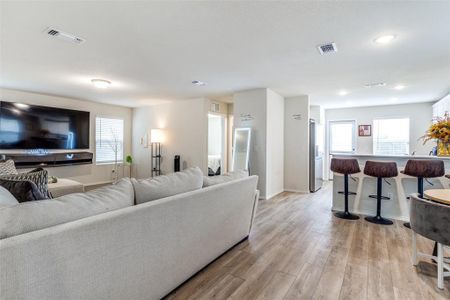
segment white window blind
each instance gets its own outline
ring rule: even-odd
[[[96,120],[96,163],[100,164],[105,163],[114,163],[117,158],[117,162],[123,162],[123,150],[124,128],[124,121],[120,119],[116,119],[108,118],[97,117]]]
[[[355,120],[350,120],[348,121],[330,121],[329,126],[330,153],[351,153],[355,151]]]
[[[400,118],[396,119],[382,119],[374,120],[373,139],[373,154],[390,155],[402,155],[409,154],[409,118]]]

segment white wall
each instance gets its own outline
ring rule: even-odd
[[[262,199],[267,199],[272,197],[284,190],[284,129],[284,98],[273,91],[269,89],[262,88],[238,92],[234,94],[234,103],[233,108],[235,128],[244,127],[248,127],[252,128],[252,135],[250,159],[250,173],[259,176],[258,188]]]
[[[325,113],[327,122],[334,120],[356,120],[356,125],[372,125],[373,130],[373,119],[390,118],[410,118],[410,153],[415,152],[419,155],[428,155],[434,145],[431,141],[424,145],[420,138],[425,132],[431,123],[432,117],[432,102],[426,103],[420,103],[396,105],[349,108],[337,109],[327,109]],[[357,136],[356,145],[356,150],[357,154],[372,154],[373,150],[373,136],[367,137],[361,137]]]
[[[284,98],[276,93],[269,89],[267,92],[267,136],[266,141],[267,175],[267,193],[266,198],[270,198],[284,191]]]
[[[90,111],[90,147],[89,151],[95,152],[95,117],[98,116],[124,119],[124,154],[125,156],[131,153],[131,128],[132,109],[124,107],[104,104],[76,99],[12,90],[6,89],[0,89],[0,99],[4,101],[19,102],[34,105],[39,105],[86,111]],[[96,165],[94,161],[94,164],[77,166],[48,168],[49,175],[64,178],[70,178],[81,182],[85,184],[95,184],[112,180],[112,175],[113,165]],[[124,172],[128,175],[128,169]],[[5,150],[3,153],[9,152]]]
[[[309,193],[309,130],[310,108],[308,96],[299,96],[285,99],[284,154],[284,190],[305,193]]]
[[[133,150],[133,154],[136,164],[136,177],[141,178],[145,178],[151,176],[151,169],[150,148],[145,148],[140,142],[142,138],[149,134],[152,128],[161,128],[165,129],[166,140],[162,145],[162,160],[161,165],[163,174],[165,174],[173,172],[173,160],[175,155],[181,155],[181,165],[182,169],[194,166],[199,166],[206,175],[207,168],[207,128],[208,122],[207,118],[208,106],[208,102],[205,98],[197,99],[181,100],[158,105],[133,109],[133,136],[132,140]]]
[[[265,199],[267,194],[266,186],[267,178],[266,159],[267,155],[266,150],[267,107],[266,103],[267,93],[267,89],[262,88],[260,89],[256,89],[238,92],[233,95],[234,105],[233,104],[234,124],[235,128],[247,127],[252,128],[251,149],[249,167],[251,175],[259,175],[258,188],[260,191],[260,197]],[[250,118],[246,117],[250,114]]]

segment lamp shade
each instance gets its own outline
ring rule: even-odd
[[[151,133],[150,135],[151,141],[150,139],[151,143],[163,143],[165,139],[164,130],[162,129],[151,129]]]

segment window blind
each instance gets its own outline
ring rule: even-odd
[[[382,119],[374,120],[373,141],[373,154],[390,155],[402,155],[409,154],[409,118],[401,118],[397,119]]]
[[[116,160],[116,153],[117,155],[117,162],[123,162],[123,150],[124,128],[124,121],[121,119],[117,119],[97,117],[96,120],[96,151],[95,155],[96,159],[96,163],[102,164],[103,163],[114,163]]]

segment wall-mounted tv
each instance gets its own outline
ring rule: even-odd
[[[19,103],[0,101],[0,149],[28,150],[35,149],[61,150],[80,149],[89,149],[90,131],[90,112],[31,105]]]

